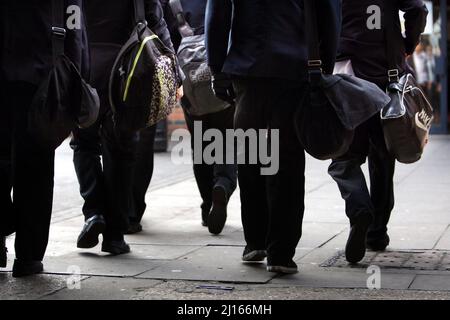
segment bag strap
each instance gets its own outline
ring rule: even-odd
[[[57,58],[65,53],[65,37],[66,39],[65,19],[64,0],[52,0],[52,49],[53,63],[56,64]]]
[[[317,80],[321,77],[322,73],[322,67],[323,65],[320,54],[319,37],[317,14],[316,0],[304,0],[305,11],[305,15],[308,45],[308,72],[311,80]]]
[[[400,50],[398,40],[395,36],[395,24],[394,15],[398,14],[398,10],[395,5],[395,1],[389,0],[384,0],[384,14],[385,24],[384,28],[386,49],[386,55],[388,62],[388,75],[389,83],[399,82],[400,78],[400,73],[399,68],[397,62],[397,54]]]
[[[185,17],[183,8],[180,0],[170,0],[169,3],[170,6],[173,14],[177,21],[179,31],[182,37],[189,37],[194,35],[194,29],[190,26]]]
[[[147,24],[146,20],[145,9],[145,4],[144,0],[134,0],[134,16],[136,25],[140,24],[138,23],[143,23]]]

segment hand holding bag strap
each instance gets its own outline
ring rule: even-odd
[[[170,0],[169,4],[171,8],[172,12],[175,17],[177,21],[178,27],[180,34],[183,38],[185,37],[189,37],[194,35],[194,31],[193,29],[186,20],[185,17],[183,8],[180,0]]]
[[[310,76],[310,80],[315,81],[319,79],[322,74],[322,62],[320,54],[319,37],[317,18],[316,0],[305,0],[304,3],[305,9],[304,16],[305,14],[306,31],[308,43],[308,71]]]
[[[386,56],[388,60],[388,75],[389,83],[394,83],[399,82],[400,78],[399,66],[397,64],[397,55],[401,48],[395,36],[396,29],[395,31],[394,15],[398,14],[398,10],[395,5],[395,1],[391,0],[384,0],[384,27],[386,51]]]
[[[64,0],[52,0],[52,50],[53,62],[55,66],[57,58],[65,53],[65,36],[66,38],[65,19]]]

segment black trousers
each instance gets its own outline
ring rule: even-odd
[[[287,80],[251,79],[235,80],[234,85],[237,96],[236,105],[235,129],[279,129],[279,170],[277,174],[268,176],[261,175],[261,164],[252,165],[248,164],[239,165],[239,181],[241,193],[242,219],[245,237],[248,246],[253,249],[268,249],[268,263],[285,263],[294,257],[295,251],[302,234],[302,226],[304,211],[305,177],[305,152],[296,137],[294,127],[293,116],[304,90],[303,84],[298,84]]]
[[[132,189],[136,147],[139,135],[135,132],[117,132],[114,128],[112,117],[105,88],[99,91],[102,112],[96,124],[88,129],[78,129],[74,131],[71,146],[74,151],[74,164],[80,187],[80,192],[84,200],[83,213],[87,219],[97,214],[102,214],[105,218],[107,225],[104,237],[110,240],[123,240],[123,234],[129,227],[129,215],[132,205]]]
[[[16,232],[15,249],[17,259],[28,261],[42,261],[47,247],[51,217],[53,197],[54,160],[55,152],[39,145],[28,131],[28,111],[37,88],[29,83],[6,83],[5,92],[0,108],[0,193],[0,213],[2,222],[0,226],[1,237]],[[11,190],[13,190],[13,198],[11,198]]]
[[[350,148],[349,152],[341,158],[334,160],[329,168],[329,173],[337,183],[341,192],[342,196],[346,203],[346,213],[349,218],[351,223],[362,214],[369,214],[373,216],[374,220],[369,230],[367,241],[375,241],[387,233],[387,225],[394,206],[394,187],[393,180],[395,168],[395,159],[388,153],[385,143],[379,115],[376,115],[358,128],[355,133],[355,140]],[[370,192],[369,190],[361,166],[368,159],[370,178]]]
[[[237,164],[226,164],[224,160],[224,164],[218,164],[194,163],[193,168],[198,188],[203,202],[201,206],[202,210],[210,211],[212,205],[212,192],[215,186],[222,186],[226,191],[228,198],[232,196],[237,186]],[[194,142],[195,134],[203,136],[204,132],[210,129],[217,129],[225,136],[227,129],[233,129],[234,116],[235,112],[235,107],[230,107],[222,111],[216,113],[199,116],[194,116],[185,111],[185,117],[187,125],[191,135],[191,147],[194,152]],[[194,126],[195,122],[202,122],[202,132],[194,133]],[[202,154],[209,142],[202,142]],[[226,149],[222,153],[226,155]]]
[[[132,204],[129,213],[129,219],[131,223],[138,223],[141,221],[147,207],[145,199],[153,175],[154,167],[154,148],[156,129],[156,125],[140,131],[136,151],[136,156],[132,192]]]

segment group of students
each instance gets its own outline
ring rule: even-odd
[[[202,121],[204,129],[279,129],[279,172],[270,176],[261,175],[262,164],[194,164],[194,172],[202,199],[201,212],[202,223],[212,234],[220,234],[226,222],[228,202],[239,182],[241,197],[241,213],[246,245],[241,259],[245,262],[263,262],[267,257],[267,268],[269,272],[294,273],[299,270],[293,259],[302,234],[305,187],[305,152],[295,134],[293,115],[307,86],[307,34],[304,13],[304,0],[180,0],[184,17],[197,35],[205,34],[207,55],[212,77],[211,85],[217,97],[229,103],[229,107],[219,112],[198,116],[189,113],[190,101],[185,95],[181,99],[188,128],[194,134],[194,121]],[[134,8],[131,0],[102,1],[62,0],[66,6],[79,5],[83,13],[81,29],[66,30],[66,53],[98,92],[101,102],[100,115],[95,125],[87,129],[78,129],[73,132],[71,144],[81,194],[85,201],[83,208],[85,223],[76,243],[79,248],[93,248],[98,244],[99,235],[103,234],[102,251],[117,255],[131,251],[123,235],[142,231],[140,221],[145,211],[145,196],[152,176],[154,127],[135,132],[117,132],[108,98],[108,79],[116,56],[133,29]],[[51,0],[32,0],[22,1],[6,0],[0,4],[0,100],[0,215],[0,267],[6,267],[5,237],[16,232],[13,276],[20,277],[43,272],[42,262],[48,241],[53,195],[54,151],[42,148],[34,140],[27,127],[27,113],[37,89],[51,65]],[[395,8],[404,13],[406,31],[403,37],[399,18],[396,22],[398,40],[404,44],[397,54],[400,72],[407,72],[406,57],[414,52],[426,23],[427,10],[422,0],[315,0],[318,12],[320,45],[324,72],[345,71],[375,83],[384,90],[388,83],[388,63],[385,48],[385,28],[368,28],[369,6],[377,5],[383,13],[385,1],[395,1]],[[328,172],[337,183],[345,202],[351,228],[346,248],[347,261],[357,263],[364,257],[366,249],[383,250],[389,245],[387,226],[394,203],[393,182],[395,159],[387,152],[378,115],[362,125],[356,130],[354,143],[346,155],[332,162]],[[176,51],[180,43],[179,20],[173,13],[169,0],[144,0],[147,24],[167,47]],[[368,157],[370,173],[370,192],[361,167]]]

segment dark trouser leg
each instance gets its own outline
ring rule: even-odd
[[[141,221],[146,209],[145,197],[152,179],[154,167],[154,147],[156,130],[156,126],[155,126],[141,130],[139,134],[139,141],[137,146],[135,167],[134,171],[133,192],[132,210],[130,212],[130,222],[134,223],[138,223]]]
[[[329,173],[336,182],[340,190],[342,197],[345,201],[346,205],[346,213],[352,225],[360,216],[368,214],[373,215],[374,210],[364,174],[360,166],[365,162],[367,154],[368,142],[368,128],[366,123],[359,127],[355,133],[355,139],[348,153],[340,158],[333,161],[329,168]]]
[[[226,190],[228,199],[230,198],[236,189],[237,185],[237,163],[227,164],[226,157],[227,151],[225,142],[224,147],[223,154],[225,158],[224,160],[224,164],[215,164],[213,167],[213,182],[214,186],[222,186]],[[229,107],[229,108],[220,112],[216,113],[210,115],[208,127],[212,129],[217,129],[221,131],[224,137],[226,137],[226,129],[233,129],[234,123],[235,107]]]
[[[368,158],[371,186],[370,190],[372,202],[374,207],[374,220],[369,230],[368,237],[368,241],[374,240],[378,240],[387,234],[387,227],[394,204],[394,185],[393,181],[395,169],[395,158],[391,156],[387,150],[379,117],[371,119],[370,134],[370,149]]]
[[[261,164],[249,164],[248,157],[249,143],[246,141],[245,146],[247,160],[245,164],[239,164],[238,170],[241,204],[241,215],[245,239],[248,247],[252,250],[265,250],[267,247],[267,239],[269,224],[269,219],[268,196],[266,188],[266,177],[261,175]],[[237,97],[236,102],[235,125],[235,129],[241,129],[245,131],[249,129],[263,129],[267,128],[266,102],[266,95],[259,85],[255,82],[248,80],[239,80],[234,82],[234,86]]]
[[[305,179],[305,153],[296,136],[293,119],[296,108],[302,92],[302,87],[294,86],[289,83],[277,83],[271,93],[270,115],[269,128],[273,130],[279,130],[279,170],[277,174],[267,176],[267,189],[270,217],[270,225],[268,235],[268,263],[288,263],[295,255],[295,251],[302,234],[302,225],[304,213]],[[272,138],[271,144],[278,142]]]
[[[194,163],[193,168],[194,174],[199,191],[203,202],[201,206],[202,210],[207,211],[211,210],[212,204],[212,192],[214,185],[214,166],[206,164],[202,162],[203,163]],[[208,115],[195,117],[185,112],[185,117],[187,126],[189,131],[191,135],[191,148],[194,153],[194,142],[195,134],[203,136],[205,130],[209,129]],[[195,133],[194,128],[194,122],[198,121],[202,123],[202,132]],[[207,144],[202,141],[202,153]]]
[[[129,223],[129,214],[132,204],[132,186],[134,174],[135,158],[135,151],[137,143],[137,133],[117,133],[114,128],[111,116],[107,116],[103,124],[101,135],[102,137],[102,144],[103,154],[106,197],[107,208],[105,218],[107,226],[104,236],[107,240],[122,240],[124,232],[128,231]]]
[[[98,120],[96,124],[87,129],[77,129],[73,131],[73,137],[70,144],[75,153],[73,158],[75,169],[80,187],[80,193],[84,200],[83,211],[86,220],[95,215],[101,214],[105,214],[104,200],[104,179],[103,170],[101,162],[101,151],[100,128],[103,117]]]
[[[2,99],[0,102],[0,207],[2,223],[0,225],[0,237],[7,236],[13,233],[15,230],[13,207],[11,195],[12,188],[11,155],[12,129],[11,125],[13,120],[13,117],[11,113],[11,106],[7,105],[6,101]]]
[[[42,261],[47,247],[52,208],[54,180],[54,151],[41,147],[28,132],[27,123],[27,113],[36,89],[35,87],[27,84],[12,84],[8,89],[10,105],[14,113],[14,124],[12,158],[13,185],[14,195],[13,199],[16,222],[16,239],[15,246],[17,259],[24,261]]]

